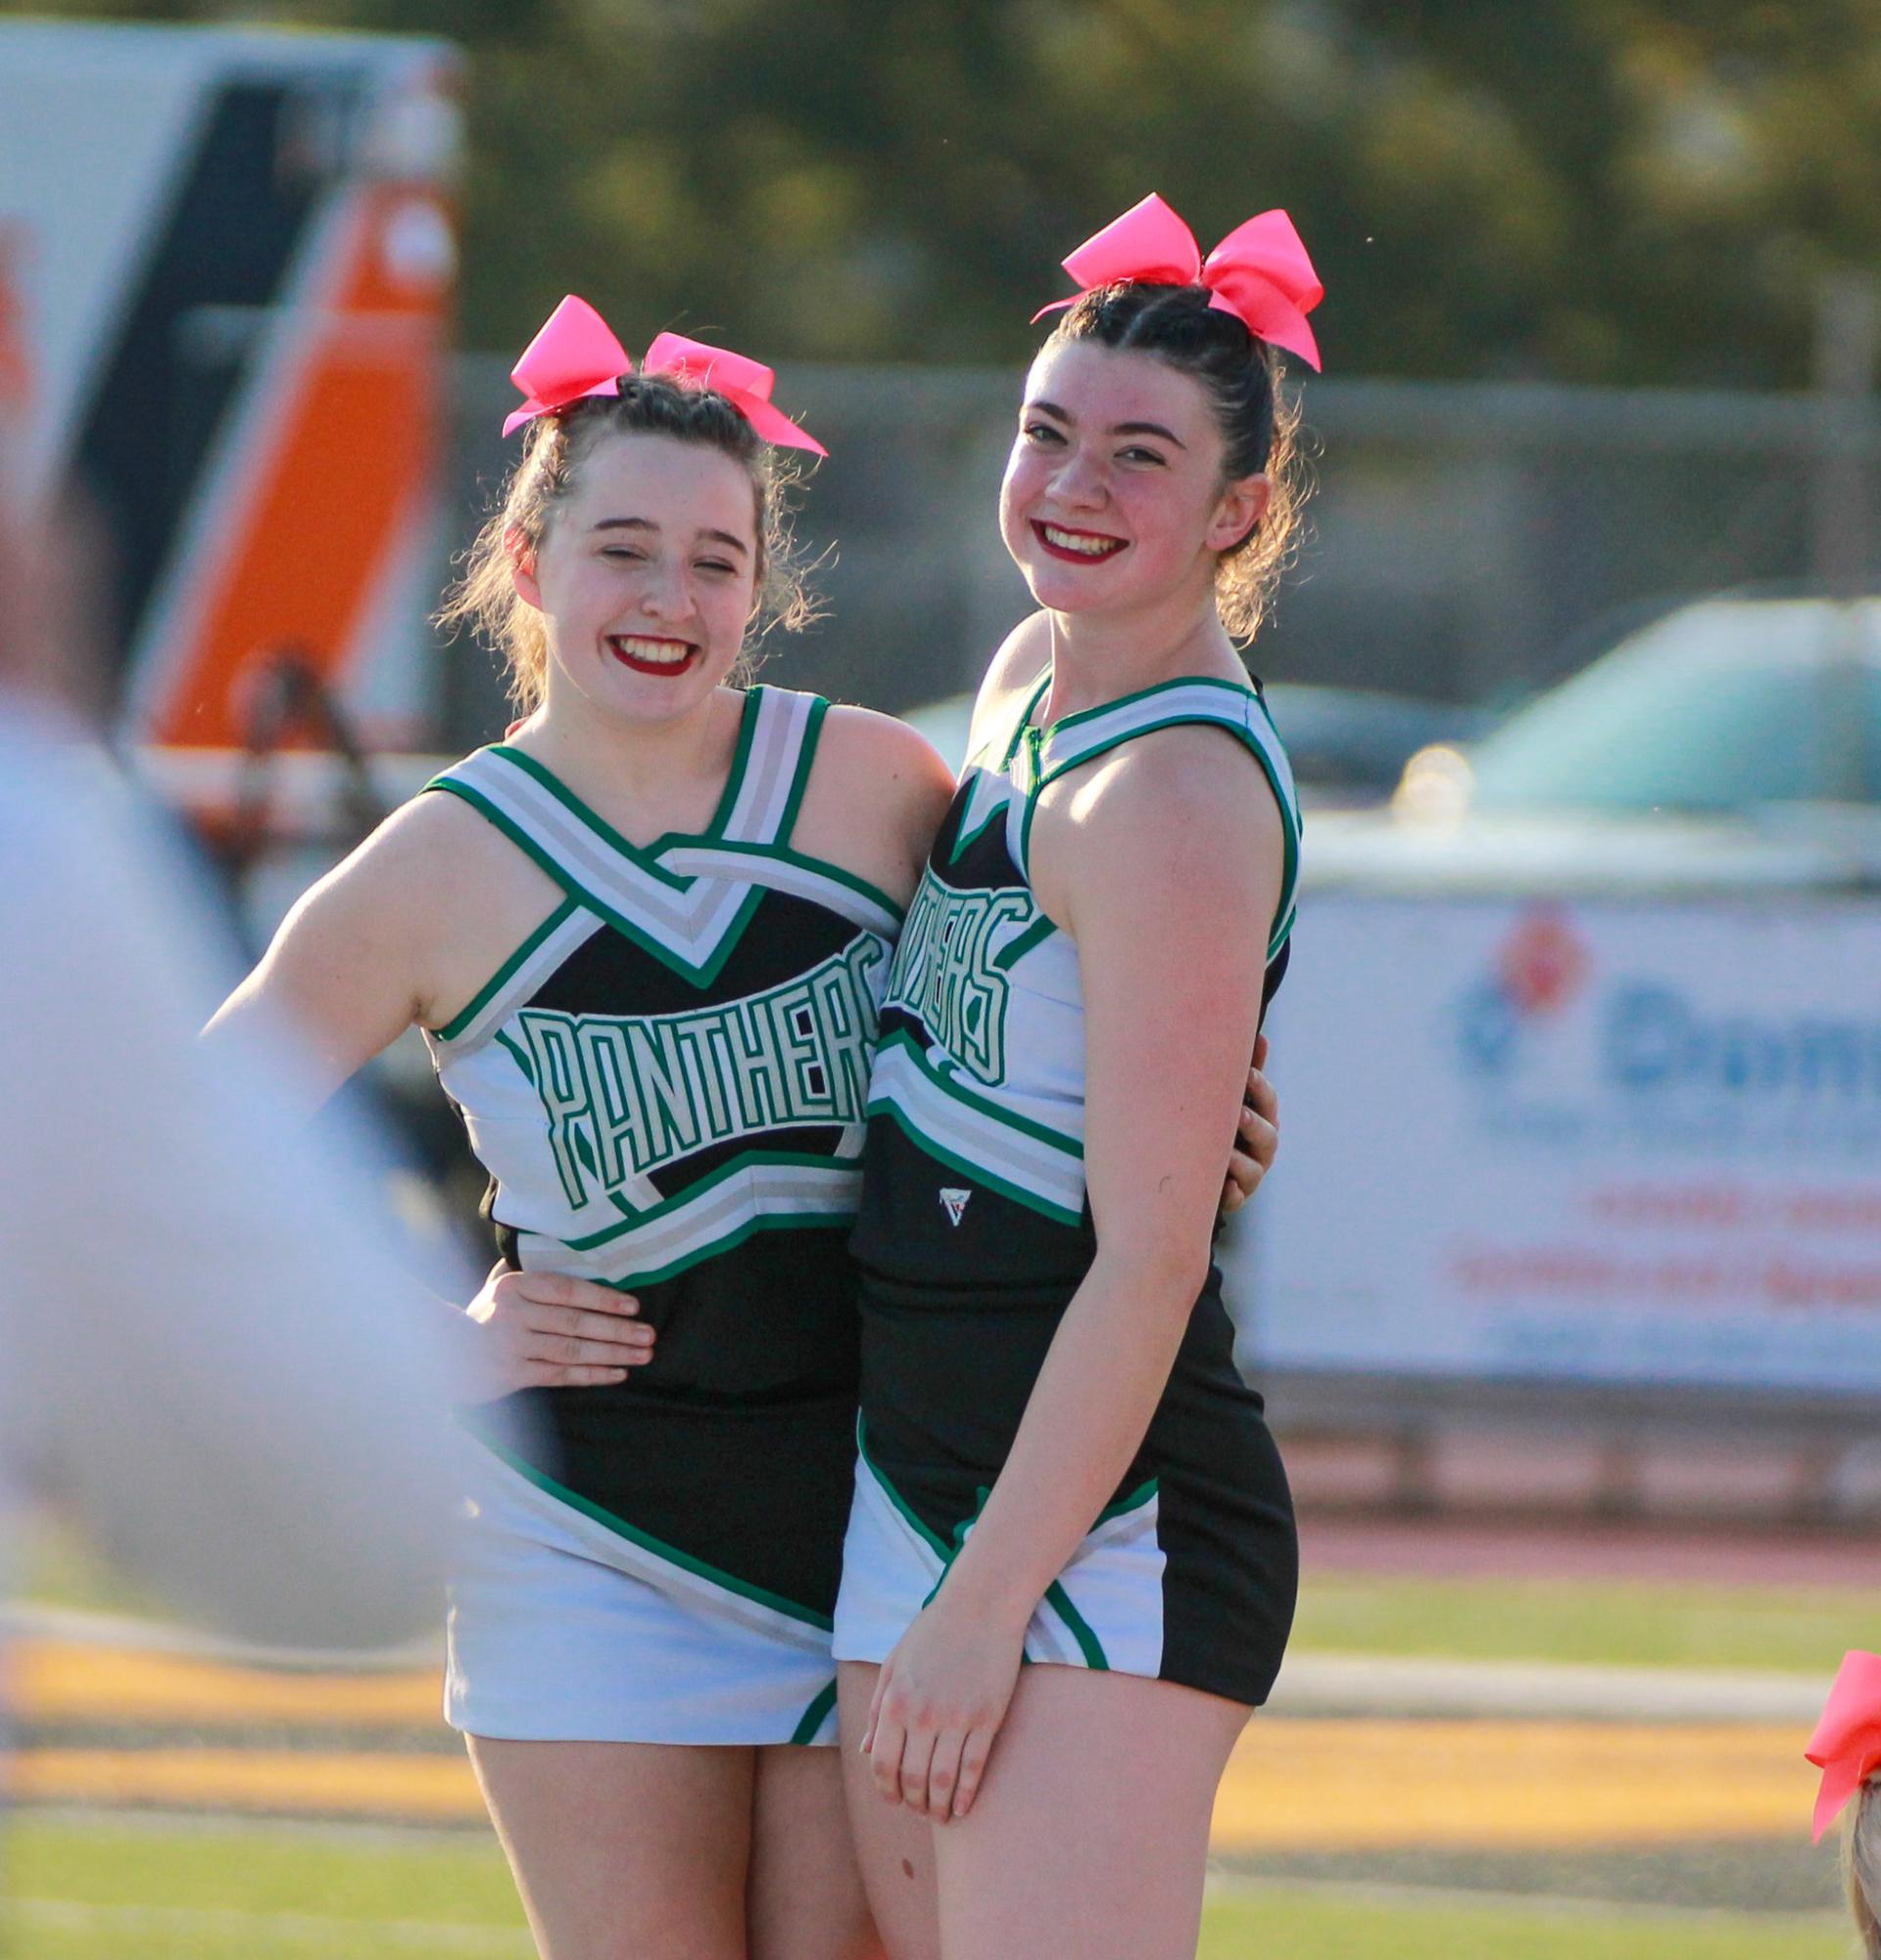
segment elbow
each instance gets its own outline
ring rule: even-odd
[[[1105,1248],[1100,1235],[1097,1259],[1121,1290],[1143,1305],[1166,1310],[1173,1315],[1185,1316],[1206,1286],[1211,1265],[1209,1240],[1171,1236]]]

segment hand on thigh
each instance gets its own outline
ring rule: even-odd
[[[1028,1960],[1193,1960],[1215,1791],[1248,1711],[1238,1703],[1141,1677],[1045,1663],[1024,1671],[973,1810],[935,1835],[940,1949],[948,1956],[1022,1955]]]
[[[839,1663],[840,1755],[855,1850],[877,1928],[892,1960],[940,1960],[940,1938],[935,1885],[934,1844],[936,1827],[903,1805],[892,1805],[880,1794],[861,1747],[879,1669],[863,1662]]]
[[[746,1960],[745,1912],[753,1785],[753,1749],[636,1744],[510,1742],[469,1737],[470,1753],[492,1817],[507,1854],[543,1960]]]

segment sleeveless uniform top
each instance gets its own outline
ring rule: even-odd
[[[1096,1250],[1084,1171],[1085,1025],[1078,948],[1037,905],[1030,883],[1028,844],[1040,792],[1064,774],[1151,730],[1191,723],[1219,726],[1246,744],[1260,764],[1283,816],[1285,860],[1280,900],[1270,937],[1265,997],[1278,986],[1294,914],[1300,818],[1290,770],[1258,688],[1202,677],[1169,682],[1039,728],[1030,720],[1050,683],[1049,671],[1005,726],[970,756],[908,916],[891,977],[869,1102],[868,1182],[851,1247],[869,1275],[904,1286],[1063,1292],[1080,1282]]]
[[[830,1404],[833,1475],[848,1430],[856,1375],[853,1275],[844,1245],[859,1200],[868,1075],[900,910],[880,889],[789,844],[828,702],[809,695],[755,687],[746,694],[736,759],[709,830],[634,846],[532,757],[503,743],[480,749],[426,787],[465,800],[546,872],[565,895],[462,1011],[427,1037],[439,1075],[492,1181],[486,1208],[510,1267],[572,1273],[634,1293],[658,1336],[653,1361],[617,1385],[522,1391],[541,1439],[526,1469],[547,1489],[731,1574],[801,1601],[788,1572],[815,1565],[814,1590],[833,1600],[836,1550],[788,1558],[725,1465],[740,1447],[704,1417],[740,1418],[750,1444],[763,1426],[748,1418]]]

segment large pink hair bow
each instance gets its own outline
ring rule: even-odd
[[[667,373],[683,384],[722,394],[740,409],[760,437],[776,446],[798,448],[826,457],[827,450],[774,406],[770,400],[775,371],[741,355],[665,331],[651,344],[642,371],[648,374]]]
[[[1080,284],[1080,294],[1041,309],[1034,320],[1070,306],[1085,293],[1118,281],[1205,286],[1211,294],[1209,307],[1236,315],[1257,338],[1300,356],[1318,372],[1321,363],[1317,343],[1305,317],[1325,293],[1292,221],[1282,210],[1268,211],[1239,225],[1204,259],[1189,227],[1159,195],[1152,193],[1091,237],[1061,263]]]
[[[1805,1755],[1823,1772],[1813,1814],[1813,1836],[1817,1841],[1852,1796],[1881,1766],[1881,1655],[1861,1650],[1847,1651]]]
[[[504,422],[505,437],[535,417],[589,397],[618,397],[620,376],[634,372],[632,359],[593,307],[575,295],[565,296],[512,368],[510,377],[527,399]],[[771,404],[774,370],[740,355],[672,333],[662,333],[651,343],[642,372],[669,374],[682,385],[724,395],[745,416],[761,438],[775,445],[802,449],[824,456],[828,452]]]

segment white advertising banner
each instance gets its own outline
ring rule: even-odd
[[[1225,1259],[1248,1359],[1257,1365],[1387,1373],[1881,1392],[1881,903],[1826,900],[1539,903],[1317,894],[1303,909],[1290,971],[1269,1022],[1284,1135],[1279,1165]]]

